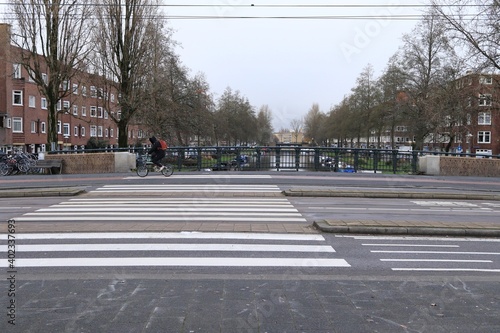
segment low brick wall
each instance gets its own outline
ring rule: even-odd
[[[86,153],[84,154],[64,154],[52,155],[46,154],[43,159],[61,159],[63,162],[63,174],[85,174],[104,173],[125,172],[129,171],[133,168],[135,168],[135,158],[134,154],[124,153]]]
[[[440,175],[445,176],[472,176],[495,177],[500,177],[500,159],[479,158],[465,157],[448,157],[444,156],[440,158]]]
[[[425,174],[431,175],[450,176],[469,176],[492,177],[500,177],[500,159],[465,157],[439,156],[423,156],[419,158],[419,171]]]

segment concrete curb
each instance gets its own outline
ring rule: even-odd
[[[361,191],[323,190],[301,190],[289,189],[281,192],[286,196],[297,197],[348,197],[371,198],[396,198],[419,199],[441,199],[464,200],[481,200],[500,201],[500,194],[470,193],[457,193],[435,192],[409,192],[369,191]]]
[[[78,187],[66,187],[64,188],[24,188],[8,189],[4,189],[0,190],[0,198],[30,197],[37,197],[70,196],[74,196],[79,195],[86,192],[86,190],[82,188]]]
[[[326,221],[322,220],[313,222],[313,227],[322,232],[335,233],[361,234],[410,235],[442,236],[457,237],[500,237],[500,228],[473,228],[432,226],[409,226],[379,225],[375,226],[359,225],[332,225]]]

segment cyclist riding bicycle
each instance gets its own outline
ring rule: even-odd
[[[162,171],[165,167],[160,162],[165,156],[166,151],[166,147],[163,147],[160,141],[154,136],[152,136],[149,140],[153,146],[149,149],[148,153],[152,156],[151,162],[160,170],[157,171]]]

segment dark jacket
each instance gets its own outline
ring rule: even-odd
[[[150,141],[152,145],[149,151],[148,150],[148,154],[158,153],[163,152],[160,148],[161,148],[160,142],[156,139],[157,138],[153,136],[148,140]]]

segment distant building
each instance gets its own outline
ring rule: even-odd
[[[302,132],[296,132],[288,130],[282,130],[278,132],[273,134],[275,144],[282,144],[289,145],[298,144],[302,144],[304,139],[304,136]]]
[[[11,44],[10,25],[6,24],[0,24],[0,151],[7,152],[14,150],[20,150],[34,153],[50,150],[51,147],[46,147],[47,139],[47,100],[39,91],[37,85],[31,80],[27,70],[16,61],[23,52],[28,52]],[[93,83],[92,74],[82,73],[71,82],[66,82],[67,87],[72,93],[58,104],[58,135],[57,150],[70,150],[83,148],[91,138],[104,142],[109,146],[117,146],[118,136],[118,127],[109,115],[120,116],[120,109],[118,101],[118,93],[114,91],[107,91]],[[130,144],[137,142],[143,142],[147,135],[136,126],[130,126],[128,135]],[[44,73],[48,77],[51,73]]]

